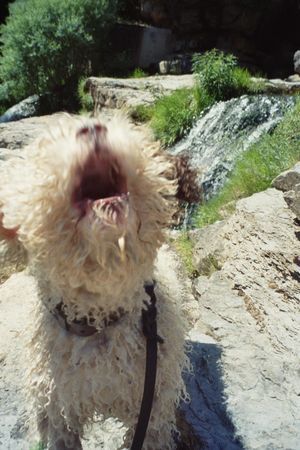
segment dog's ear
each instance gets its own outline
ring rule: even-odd
[[[0,239],[8,240],[12,240],[13,239],[17,236],[17,232],[18,228],[9,229],[5,228],[3,224],[3,220],[4,216],[2,212],[0,210]]]
[[[199,174],[196,169],[192,168],[190,164],[189,157],[186,155],[175,156],[171,155],[167,157],[173,165],[174,169],[173,178],[177,180],[178,184],[178,188],[176,194],[176,198],[180,201],[191,203],[197,203],[201,202],[202,198],[202,190],[197,180]]]

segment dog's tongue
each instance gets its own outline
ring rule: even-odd
[[[126,223],[128,216],[129,212],[129,208],[128,199],[129,193],[118,196],[115,196],[103,199],[97,200],[93,202],[92,209],[96,217],[100,219],[104,223],[114,227],[123,228]]]

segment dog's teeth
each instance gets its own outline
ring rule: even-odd
[[[118,240],[118,244],[120,251],[121,261],[124,262],[125,260],[125,240],[124,236],[121,236]]]
[[[116,163],[112,165],[113,168],[116,174],[119,174],[120,170],[119,172],[119,168],[117,164]]]

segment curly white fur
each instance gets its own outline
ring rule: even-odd
[[[157,251],[165,239],[163,228],[169,223],[173,213],[173,199],[176,187],[165,175],[171,171],[169,162],[157,152],[157,146],[147,144],[130,126],[124,118],[117,117],[109,123],[104,124],[95,119],[80,119],[67,116],[57,127],[24,151],[25,161],[13,160],[7,163],[0,185],[0,205],[3,230],[17,230],[18,240],[27,251],[31,267],[38,283],[39,297],[31,330],[29,391],[32,404],[37,414],[39,430],[49,449],[79,449],[84,425],[99,418],[116,417],[128,427],[128,443],[132,437],[139,411],[143,388],[145,364],[145,341],[141,329],[141,309],[147,297],[143,284],[154,277],[154,263]],[[159,357],[155,399],[144,448],[148,450],[174,448],[175,410],[184,391],[181,373],[186,363],[184,351],[184,323],[181,316],[178,293],[172,295],[165,279],[156,289],[158,304],[158,329],[165,341],[159,348]],[[105,170],[110,171],[116,160],[122,181],[114,181],[117,187],[124,184],[129,193],[116,200],[118,218],[116,218],[114,203],[109,203],[108,213],[102,203],[89,201],[80,206],[82,189],[92,192],[91,182],[97,164],[105,164]],[[79,337],[63,329],[51,312],[61,300],[69,322],[84,318],[98,328],[98,333],[88,337]],[[119,321],[107,327],[103,325],[104,318],[121,307],[126,313]],[[117,175],[108,175],[99,167],[99,177],[103,176],[102,189],[108,192],[110,180]],[[91,173],[85,187],[80,185],[88,169]]]

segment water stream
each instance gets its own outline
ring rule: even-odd
[[[190,156],[192,165],[201,171],[199,181],[202,185],[205,198],[210,198],[223,186],[229,173],[234,166],[236,160],[242,152],[248,149],[250,145],[256,142],[265,134],[271,132],[280,121],[284,115],[295,103],[295,97],[287,96],[277,96],[258,95],[254,96],[244,96],[215,104],[200,117],[187,136],[169,151],[174,154],[186,153]]]

